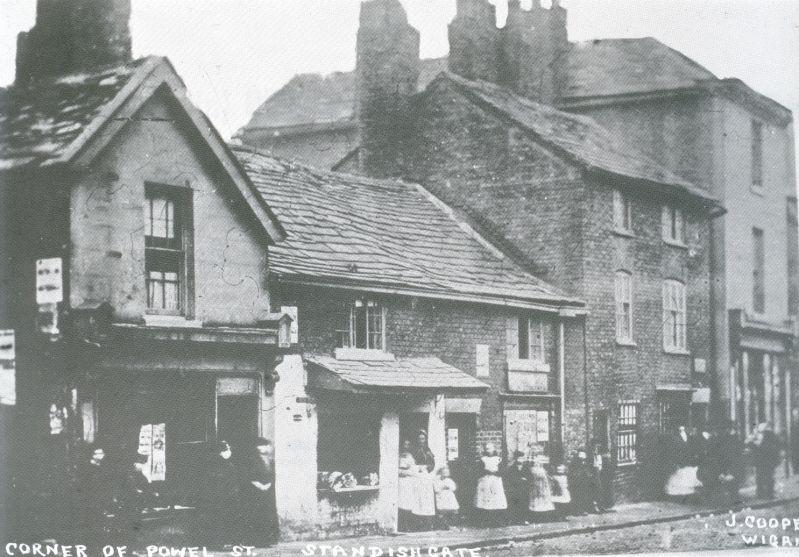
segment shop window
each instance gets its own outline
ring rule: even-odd
[[[384,350],[385,342],[385,309],[374,300],[357,300],[339,316],[339,323],[336,330],[339,348],[367,349],[372,350]]]
[[[615,277],[616,326],[616,339],[618,343],[629,344],[633,342],[632,283],[632,276],[629,272],[623,271],[617,271]]]
[[[685,241],[684,232],[684,218],[683,213],[680,209],[673,206],[664,206],[662,212],[662,237],[665,242],[675,244],[683,245]]]
[[[551,412],[547,410],[504,410],[505,429],[505,444],[507,455],[511,455],[517,450],[522,452],[528,457],[532,456],[533,449],[541,450],[548,455],[550,448]]]
[[[320,491],[341,491],[365,489],[379,485],[379,470],[380,458],[379,437],[381,418],[378,414],[362,413],[356,414],[320,413],[318,424],[318,455],[319,487]]]
[[[686,301],[685,284],[675,280],[665,280],[663,288],[663,323],[664,349],[668,352],[683,352],[687,350],[686,327]]]
[[[145,211],[145,269],[148,312],[172,315],[185,314],[187,265],[185,248],[190,231],[187,225],[191,222],[190,206],[184,196],[177,193],[174,188],[158,186],[148,184],[146,188]]]
[[[616,439],[617,443],[617,463],[621,465],[624,464],[633,464],[637,462],[638,429],[639,427],[639,404],[636,402],[621,402],[618,408],[619,413]]]
[[[615,230],[626,233],[632,233],[632,203],[628,195],[618,190],[613,190],[613,221]]]

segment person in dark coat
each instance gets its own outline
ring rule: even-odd
[[[505,471],[504,476],[504,487],[506,494],[509,518],[512,523],[517,524],[528,523],[528,512],[530,481],[530,472],[529,467],[525,461],[523,452],[518,450],[514,452],[512,461]]]
[[[572,502],[573,510],[575,515],[584,515],[598,511],[597,500],[597,490],[592,465],[587,459],[587,452],[582,448],[577,451],[569,467],[568,476],[568,483]]]
[[[239,529],[242,519],[241,479],[239,471],[232,458],[233,454],[229,442],[222,440],[216,444],[214,453],[211,458],[206,477],[206,488],[204,505],[205,529],[211,539],[211,543],[222,544],[238,542],[240,534]]]
[[[730,505],[735,506],[741,502],[739,491],[746,478],[745,446],[738,433],[735,422],[730,422],[726,433],[720,436],[716,442],[719,449],[718,459],[720,466],[718,481],[721,489],[726,495]]]
[[[593,468],[595,478],[594,482],[597,490],[597,505],[599,510],[603,512],[612,509],[614,505],[614,498],[613,485],[616,469],[611,453],[608,447],[595,443],[594,445]]]
[[[750,441],[753,451],[755,464],[757,485],[757,498],[773,499],[774,495],[774,474],[776,466],[779,464],[780,457],[781,443],[769,424],[765,422],[759,425],[756,432]]]
[[[78,467],[77,484],[78,515],[82,526],[105,531],[109,526],[106,515],[116,510],[116,503],[113,474],[103,447],[96,444],[91,450],[90,456],[83,464]]]
[[[246,471],[244,484],[246,505],[247,531],[245,535],[249,544],[261,547],[274,544],[279,536],[275,494],[274,448],[271,441],[261,438],[256,441],[255,453],[250,460],[249,465]]]
[[[689,464],[692,466],[699,466],[704,453],[707,449],[706,438],[702,434],[697,427],[692,427],[688,439],[688,450]]]
[[[119,524],[120,535],[129,538],[128,544],[132,544],[136,541],[134,535],[141,527],[141,514],[144,509],[153,505],[157,495],[150,482],[144,473],[144,468],[149,459],[147,455],[136,453],[124,474],[119,485],[116,498],[118,502]]]

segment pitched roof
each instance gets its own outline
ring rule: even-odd
[[[686,56],[651,37],[629,39],[600,39],[572,44],[566,61],[565,84],[560,98],[590,97],[620,95],[689,88],[702,81],[717,78],[711,72]]]
[[[249,176],[287,230],[287,239],[270,250],[270,272],[284,279],[336,286],[523,307],[556,308],[567,305],[578,306],[583,304],[526,272],[453,216],[452,211],[419,186],[397,181],[379,180],[315,170],[241,147],[233,147]]]
[[[335,390],[374,391],[392,390],[411,391],[415,390],[482,391],[488,389],[488,385],[435,357],[419,358],[399,358],[392,360],[361,361],[336,359],[332,357],[311,355],[305,358],[311,371],[325,375],[311,378],[312,385]]]
[[[651,37],[626,39],[602,39],[571,44],[565,64],[563,100],[591,97],[630,94],[678,89],[692,87],[703,81],[717,79],[712,73],[686,56]],[[302,74],[294,77],[260,106],[243,129],[304,127],[310,125],[354,123],[356,101],[355,72],[338,72],[324,77],[317,74]],[[418,91],[423,91],[439,72],[447,70],[448,57],[422,60]]]
[[[300,74],[295,76],[285,85],[265,101],[254,113],[243,129],[252,130],[263,128],[288,128],[296,126],[307,126],[354,123],[356,118],[355,111],[356,102],[355,79],[355,72],[336,72],[325,76],[318,74]],[[447,58],[421,60],[417,90],[422,91],[442,71],[447,70]]]
[[[28,85],[9,87],[0,98],[0,168],[5,169],[28,165],[43,165],[58,158],[66,149],[98,115],[103,107],[115,97],[147,59],[143,58],[122,66],[100,68],[93,72],[71,74],[38,81]]]
[[[482,107],[491,109],[532,133],[543,143],[564,154],[586,170],[604,172],[626,178],[669,186],[711,205],[719,205],[714,199],[691,183],[681,178],[644,154],[632,150],[618,137],[588,117],[561,111],[544,104],[537,103],[514,93],[507,89],[485,81],[470,81],[449,72],[444,72],[431,85],[432,89],[439,80],[445,80],[453,84],[468,98]]]
[[[59,163],[87,164],[98,153],[101,146],[117,133],[134,114],[137,109],[162,87],[171,92],[192,130],[201,136],[215,161],[219,162],[271,240],[280,241],[286,232],[257,193],[235,157],[205,114],[188,101],[184,84],[169,61],[164,57],[149,56],[123,65],[99,68],[94,71],[80,72],[33,81],[28,84],[11,86],[0,95],[0,170],[27,169]],[[108,130],[110,134],[101,134],[100,130]]]

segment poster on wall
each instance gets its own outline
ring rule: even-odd
[[[0,405],[16,405],[16,366],[15,343],[15,330],[0,330]]]
[[[145,466],[144,473],[147,478],[152,482],[157,481],[164,481],[166,474],[166,454],[165,450],[166,440],[166,430],[164,422],[157,424],[145,424],[141,426],[139,434],[139,441],[138,454],[148,455],[148,460]]]

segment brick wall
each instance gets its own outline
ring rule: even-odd
[[[517,400],[507,396],[507,378],[506,319],[511,316],[532,315],[524,310],[514,310],[478,304],[471,304],[398,296],[367,296],[386,306],[386,349],[398,357],[439,357],[445,362],[471,375],[476,375],[476,344],[487,344],[490,351],[490,377],[478,377],[491,387],[483,398],[482,409],[477,421],[476,445],[481,446],[489,440],[502,446],[503,408],[546,408],[549,402]],[[336,316],[355,299],[366,295],[319,288],[304,288],[281,284],[275,292],[280,305],[298,305],[299,341],[303,353],[332,355],[336,346]],[[566,389],[570,416],[582,414],[584,401],[575,391],[582,383],[582,332],[576,319],[565,320]],[[547,357],[554,375],[558,369],[556,317],[550,317],[547,338]],[[557,439],[557,429],[552,429],[552,439]],[[553,380],[550,387],[557,390],[557,381]]]
[[[537,143],[526,131],[474,107],[444,82],[437,82],[418,108],[417,141],[413,167],[406,169],[408,178],[420,181],[443,198],[480,216],[490,229],[511,240],[533,271],[549,282],[585,299],[589,306],[587,325],[587,393],[582,383],[566,386],[570,397],[587,397],[590,409],[605,410],[609,416],[611,439],[615,433],[619,400],[635,399],[641,402],[641,436],[654,435],[658,426],[657,385],[692,382],[692,357],[710,359],[709,225],[704,213],[686,203],[679,203],[686,215],[686,236],[690,249],[670,247],[661,240],[661,207],[666,198],[665,190],[602,182],[587,176]],[[664,354],[662,327],[662,287],[664,279],[678,279],[687,285],[689,355]],[[614,274],[620,268],[631,272],[634,280],[634,347],[616,345]],[[613,234],[613,187],[623,187],[632,195],[635,238]],[[567,412],[568,437],[572,443],[585,443],[585,414]],[[628,497],[637,497],[636,466],[619,471],[620,486]]]

